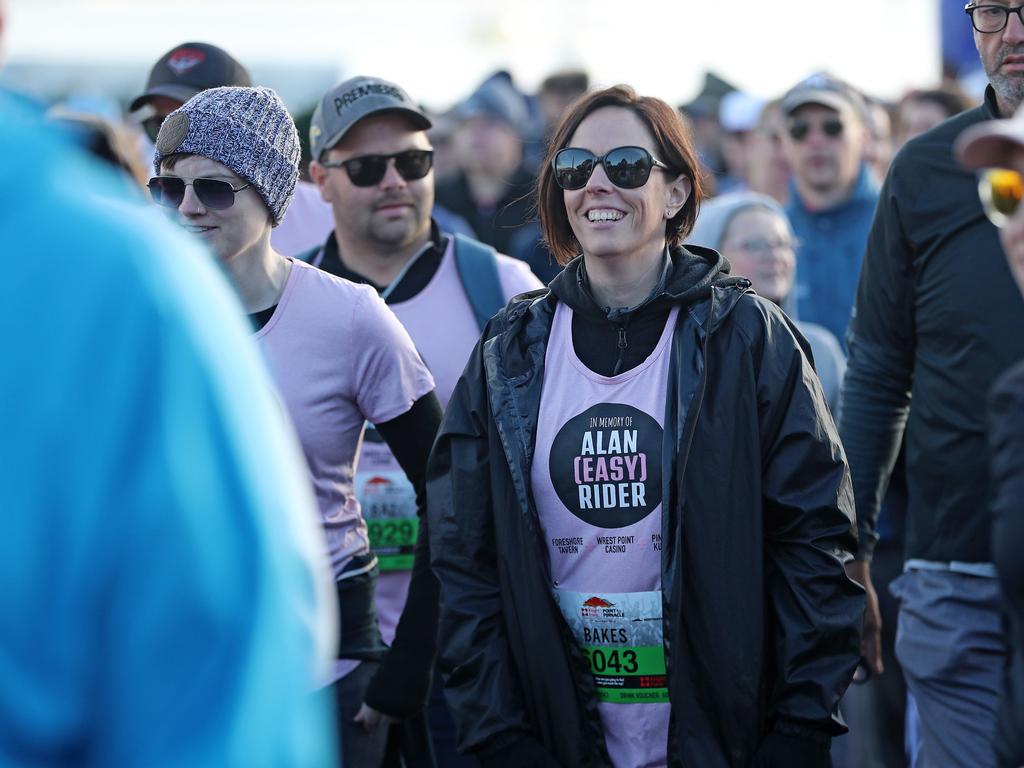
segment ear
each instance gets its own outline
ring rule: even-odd
[[[309,169],[310,178],[317,185],[322,200],[327,203],[332,203],[332,193],[330,188],[326,183],[328,173],[328,169],[324,167],[318,162],[314,160],[310,162]]]
[[[690,197],[692,190],[692,182],[685,174],[681,174],[670,183],[666,189],[666,219],[670,219],[676,215]]]

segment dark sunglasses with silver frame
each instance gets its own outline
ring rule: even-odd
[[[602,166],[608,179],[613,185],[625,189],[632,189],[644,186],[648,181],[651,171],[656,167],[670,173],[675,173],[669,166],[651,155],[645,148],[637,146],[622,146],[610,150],[601,157],[586,149],[569,147],[559,150],[552,159],[551,164],[554,180],[562,190],[576,190],[585,187],[597,165]]]
[[[228,181],[206,178],[196,178],[189,181],[175,176],[156,176],[149,180],[148,185],[153,201],[162,206],[176,208],[183,202],[186,186],[192,186],[196,196],[205,207],[214,210],[226,210],[234,204],[236,194],[250,186],[249,182],[235,189]]]
[[[326,168],[343,168],[352,184],[359,187],[373,186],[381,182],[387,173],[388,164],[393,158],[396,170],[404,181],[414,181],[424,178],[430,171],[433,165],[433,149],[418,149],[389,154],[376,154],[364,155],[344,160],[324,160],[319,163]]]

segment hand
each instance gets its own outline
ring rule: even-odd
[[[397,721],[397,718],[392,717],[376,710],[364,703],[363,703],[354,719],[354,722],[361,723],[367,732],[373,732],[378,726],[382,725],[387,726]]]
[[[854,682],[864,682],[872,675],[881,675],[884,670],[881,652],[881,619],[878,598],[870,577],[870,564],[865,561],[852,561],[846,564],[847,576],[862,585],[867,593],[861,642],[861,651],[862,663],[854,674]]]

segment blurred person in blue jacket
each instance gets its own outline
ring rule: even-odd
[[[311,691],[324,674],[336,630],[336,615],[329,597],[325,552],[300,454],[231,293],[208,257],[154,212],[123,198],[123,184],[79,150],[56,139],[59,131],[0,92],[0,145],[13,149],[0,155],[0,250],[7,256],[0,316],[5,375],[0,378],[0,584],[0,765],[145,766],[321,766],[337,764],[328,710]]]
[[[798,314],[802,320],[822,324],[845,346],[845,334],[854,300],[860,268],[878,196],[878,189],[865,158],[868,145],[867,110],[863,98],[848,84],[820,73],[798,83],[783,97],[780,108],[783,118],[782,149],[792,171],[792,184],[786,212],[798,239],[796,284],[794,292]]]

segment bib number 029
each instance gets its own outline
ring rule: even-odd
[[[417,531],[413,521],[406,519],[372,519],[367,521],[369,537],[373,547],[401,547],[415,544]]]

